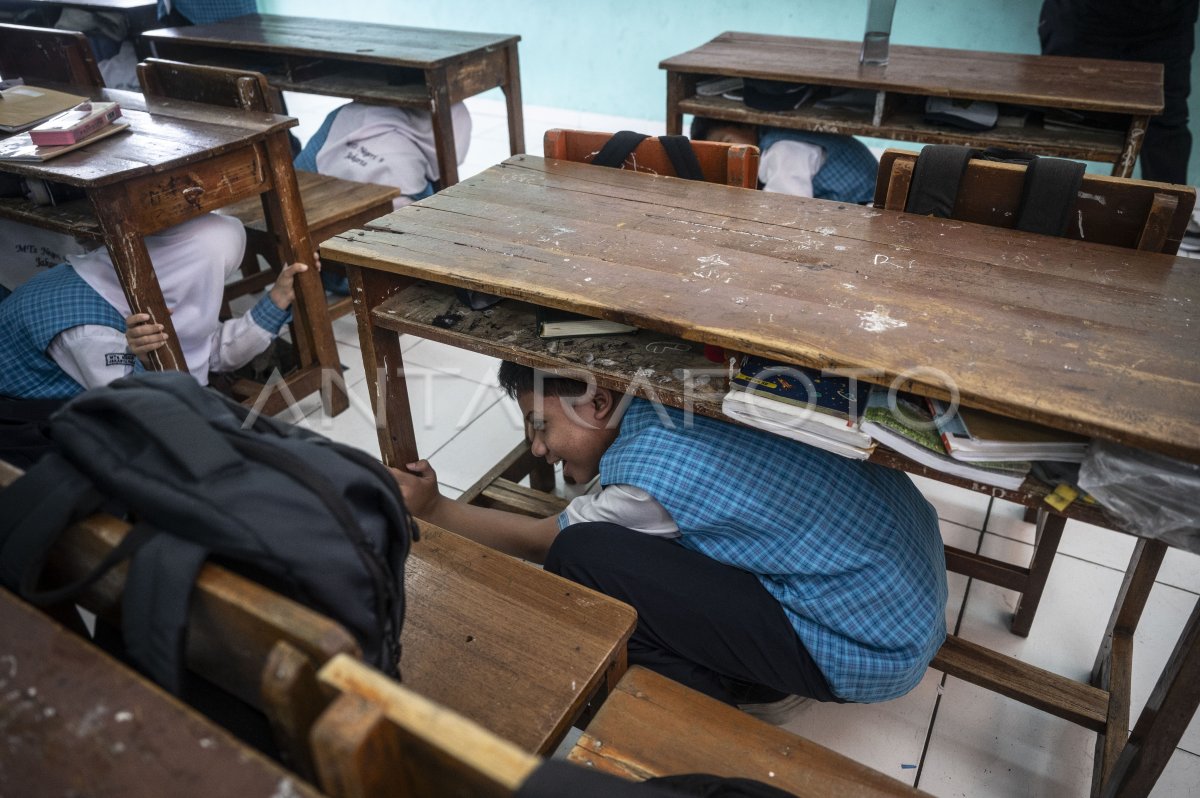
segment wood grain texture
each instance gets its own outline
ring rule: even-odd
[[[615,775],[640,780],[655,776],[702,772],[716,775],[756,779],[803,798],[864,796],[914,796],[926,794],[804,738],[768,724],[648,670],[635,666],[626,673],[568,755],[570,761]]]
[[[649,330],[814,367],[867,369],[873,381],[944,398],[951,380],[964,404],[1200,462],[1200,364],[1192,355],[1200,341],[1192,315],[1200,299],[1200,262],[951,221],[518,155],[440,194],[324,243],[322,255],[383,273],[413,276],[630,323]]]
[[[1158,114],[1163,106],[1161,65],[1136,62],[959,50],[892,44],[886,68],[861,67],[858,62],[861,43],[726,31],[700,47],[662,61],[659,68],[678,72],[731,75],[827,85],[875,89],[906,93],[1108,112]]]
[[[420,540],[414,544],[406,569],[407,612],[402,637],[402,683],[427,698],[449,708],[529,752],[551,753],[593,693],[603,687],[609,669],[623,660],[624,648],[636,620],[632,607],[439,528],[422,523]]]
[[[463,59],[475,53],[489,52],[520,40],[518,35],[479,33],[353,22],[333,19],[254,14],[211,24],[147,31],[143,35],[152,42],[179,42],[227,49],[303,55],[317,53],[323,57],[349,61],[407,66],[422,69]]]
[[[86,795],[100,798],[148,795],[290,796],[318,798],[317,791],[107,655],[5,592],[0,590],[0,625],[6,631],[0,643],[0,677],[4,684],[4,698],[0,705],[0,724],[4,729],[3,753],[0,757],[0,794],[16,796],[51,795]]]

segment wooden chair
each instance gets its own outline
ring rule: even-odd
[[[757,185],[759,150],[754,146],[701,141],[693,141],[692,145],[706,182],[711,182],[754,189]],[[613,134],[608,133],[558,129],[547,130],[544,139],[544,157],[585,163],[590,162]],[[639,144],[627,159],[623,168],[651,174],[675,176],[675,170],[657,138],[649,138]]]
[[[1069,216],[1076,221],[1068,225],[1065,237],[1136,250],[1176,254],[1196,200],[1195,188],[1108,176],[1085,174]],[[1028,507],[1025,520],[1037,523],[1034,553],[1026,569],[949,546],[945,552],[949,569],[1020,591],[1021,597],[1010,627],[1015,634],[1028,636],[1066,521],[1065,517]],[[962,178],[952,214],[953,219],[1003,228],[1015,228],[1025,171],[1023,165],[971,159]],[[889,148],[881,157],[874,206],[898,211],[905,208],[918,153]],[[990,577],[998,563],[1003,574],[1003,584]]]
[[[533,457],[527,443],[520,443],[485,475],[459,497],[460,501],[494,507],[537,517],[543,517],[556,513],[563,503],[547,493],[555,488],[554,470],[540,459]],[[706,181],[753,189],[758,186],[759,149],[751,145],[693,141],[692,146]],[[613,134],[609,133],[559,129],[550,129],[544,135],[544,157],[589,163]],[[649,174],[674,175],[674,169],[661,144],[655,137],[640,143],[626,160],[624,168]],[[526,475],[531,480],[529,489],[519,484]]]
[[[7,663],[3,674],[6,696],[3,713],[5,752],[0,769],[0,780],[7,795],[81,795],[104,796],[149,795],[194,796],[289,795],[298,798],[320,798],[315,789],[142,677],[6,591],[0,589],[0,661]]]
[[[81,87],[104,87],[104,81],[87,37],[84,33],[0,23],[0,75],[7,77],[21,77],[28,83],[49,82]]]
[[[801,796],[913,796],[925,794],[810,741],[774,727],[642,668],[630,669],[568,756],[573,762],[626,779],[641,780],[653,776],[700,772],[757,779]],[[417,798],[451,795],[512,796],[541,764],[541,760],[446,708],[400,685],[352,658],[337,657],[318,674],[322,684],[339,694],[313,727],[312,744],[321,787],[334,798],[369,798],[400,793]]]
[[[138,75],[144,94],[262,112],[278,112],[274,94],[261,73],[148,58],[138,66]],[[296,174],[303,207],[314,246],[335,234],[358,227],[393,210],[391,201],[401,193],[396,187],[364,183],[299,170]],[[236,297],[261,290],[274,279],[274,271],[260,270],[256,256],[263,255],[276,272],[282,265],[275,262],[277,249],[267,235],[266,212],[260,201],[250,199],[226,207],[223,212],[241,220],[247,229],[248,238],[246,256],[242,266],[242,278],[226,287],[223,315],[229,316],[229,302]],[[350,312],[352,307],[349,297],[339,297],[330,302],[330,317],[335,318]]]
[[[186,659],[187,669],[264,713],[271,724],[283,762],[308,779],[312,773],[306,736],[312,722],[325,704],[314,677],[319,666],[340,652],[355,657],[362,655],[357,642],[341,625],[242,576],[210,563],[200,570],[189,611]],[[83,520],[66,531],[50,553],[45,576],[55,584],[65,584],[86,576],[128,534],[130,525],[102,513]],[[118,622],[128,565],[119,565],[75,599],[79,605],[98,616]],[[21,475],[21,471],[0,460],[0,490]]]

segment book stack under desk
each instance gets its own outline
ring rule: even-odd
[[[400,333],[412,335],[545,370],[570,373],[585,370],[593,374],[598,385],[622,392],[633,384],[635,393],[681,409],[690,394],[692,409],[702,415],[736,424],[721,409],[728,386],[728,371],[703,357],[703,345],[643,328],[635,334],[543,340],[537,333],[534,305],[508,299],[486,310],[473,311],[458,301],[451,286],[418,282],[389,297],[371,311],[374,326]],[[1042,501],[1054,488],[1028,477],[1019,490],[1008,490],[949,475],[921,464],[882,446],[876,446],[868,461],[1028,506],[1050,508]],[[1060,515],[1109,528],[1117,528],[1097,507],[1074,502]],[[696,373],[715,376],[707,384],[687,383]]]

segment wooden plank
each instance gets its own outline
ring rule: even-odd
[[[404,784],[404,795],[422,796],[465,795],[485,797],[512,795],[540,763],[539,759],[467,718],[349,658],[338,658],[324,666],[319,677],[325,685],[343,693],[314,729],[314,741],[324,773],[335,774],[336,783],[352,788],[330,790],[335,797],[394,795],[396,784]],[[322,778],[328,788],[334,786],[328,778]]]
[[[439,528],[422,523],[420,540],[414,544],[406,568],[407,605],[401,664],[403,683],[414,691],[461,714],[527,751],[550,754],[593,694],[605,686],[610,669],[623,666],[624,648],[636,620],[632,607]]]
[[[567,757],[570,761],[611,774],[637,780],[656,776],[701,772],[723,776],[755,779],[803,798],[822,796],[912,796],[926,794],[804,738],[765,723],[643,668],[631,668],[591,721]]]
[[[527,488],[505,479],[495,479],[484,489],[476,503],[485,506],[497,508],[537,518],[545,518],[557,515],[564,510],[568,503],[566,499],[531,488]]]
[[[476,54],[483,54],[519,41],[521,36],[387,25],[335,19],[253,14],[211,24],[148,31],[142,34],[157,47],[175,42],[253,52],[305,55],[315,54],[322,58],[355,62],[405,66],[421,69],[459,61]]]
[[[938,371],[951,379],[964,403],[1010,416],[1194,460],[1200,460],[1200,403],[1190,401],[1200,386],[1200,363],[1188,355],[1200,341],[1200,329],[1190,322],[1189,303],[1200,302],[1200,263],[962,223],[560,162],[518,156],[456,187],[325,243],[321,251],[334,259],[609,318],[715,345],[809,366],[866,369],[876,382],[948,397]],[[1047,391],[1072,401],[1045,403]]]
[[[1094,731],[1103,731],[1107,720],[1108,696],[1106,691],[1081,683],[993,651],[950,634],[929,667],[1011,698]]]
[[[318,791],[94,647],[0,589],[0,625],[6,631],[0,643],[4,697],[0,705],[0,725],[4,730],[4,752],[0,759],[0,792],[8,796],[85,795],[103,798],[143,795],[287,796],[318,798]]]
[[[363,223],[391,211],[391,200],[400,195],[400,190],[394,187],[348,180],[298,170],[296,174],[303,209],[310,231],[319,244],[322,234],[329,225],[347,222],[338,232],[356,226],[352,221],[361,219]],[[245,226],[262,231],[266,231],[266,222],[261,201],[256,196],[227,206],[222,212],[240,219]]]

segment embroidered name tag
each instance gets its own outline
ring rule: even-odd
[[[136,361],[136,356],[132,353],[124,352],[126,353],[110,353],[105,355],[105,366],[120,366],[133,367]]]

